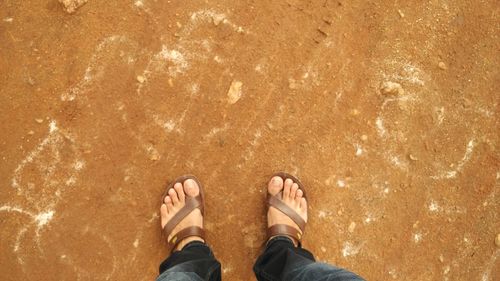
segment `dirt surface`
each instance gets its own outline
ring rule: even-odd
[[[494,240],[500,231],[499,214],[500,161],[499,146],[500,25],[498,1],[297,1],[102,1],[90,0],[70,15],[57,0],[0,1],[0,275],[3,280],[153,280],[167,252],[160,236],[158,212],[160,196],[167,182],[186,172],[196,174],[206,187],[208,240],[223,265],[223,280],[254,280],[251,268],[264,240],[264,188],[270,174],[281,169],[297,175],[308,188],[311,208],[305,246],[320,260],[346,267],[371,280],[500,280],[499,249]]]

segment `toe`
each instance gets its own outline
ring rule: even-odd
[[[283,180],[282,178],[278,176],[275,176],[269,181],[268,186],[268,191],[271,195],[275,195],[280,192],[283,188]]]
[[[283,199],[287,200],[289,198],[291,190],[291,185],[292,187],[293,181],[290,179],[286,179],[284,184]]]
[[[200,188],[194,179],[188,179],[184,182],[184,186],[185,192],[187,196],[194,197],[198,195],[200,191]]]
[[[300,209],[306,211],[307,211],[307,202],[305,198],[303,196],[300,200]]]
[[[300,202],[303,195],[303,191],[300,189],[298,189],[296,193],[295,199],[295,203],[300,205]]]
[[[170,189],[168,192],[168,193],[172,200],[174,206],[175,206],[179,203],[179,199],[175,190],[174,188]],[[178,184],[174,184],[177,185],[181,183],[176,183]],[[182,184],[181,187],[182,189]]]
[[[168,213],[168,209],[166,204],[162,204],[160,208],[160,213],[162,221],[167,218]]]
[[[173,208],[172,199],[171,200],[170,196],[166,196],[165,201],[165,203],[167,207],[168,213],[173,212]]]
[[[174,188],[176,192],[179,199],[180,204],[185,202],[185,194],[183,188],[184,187],[180,184],[176,184],[175,186],[174,184]]]
[[[295,183],[293,183],[291,188],[290,197],[289,196],[290,200],[294,200],[296,196],[296,193],[298,189],[298,185]]]

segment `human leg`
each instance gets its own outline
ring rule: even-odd
[[[254,267],[254,271],[259,281],[273,281],[284,280],[288,281],[319,280],[345,281],[352,280],[363,280],[362,278],[346,270],[330,265],[322,263],[317,263],[310,252],[301,248],[301,242],[302,236],[307,220],[307,202],[303,185],[294,177],[288,174],[282,173],[277,173],[270,181],[267,188],[268,194],[267,202],[269,207],[268,212],[268,235],[269,239],[264,252],[258,259]]]
[[[202,242],[198,241],[194,241],[189,243],[180,251],[173,252],[160,266],[160,275],[157,279],[157,281],[177,280],[184,281],[200,281],[204,280],[215,281],[221,280],[221,266],[214,256],[210,248]]]
[[[204,195],[202,186],[194,176],[185,176],[177,179],[168,187],[163,197],[162,204],[160,209],[161,219],[161,226],[165,237],[172,251],[170,256],[160,265],[160,275],[157,280],[165,281],[168,280],[191,280],[195,281],[204,280],[220,280],[220,264],[215,258],[209,247],[205,244],[203,224],[204,206]]]
[[[283,236],[279,236],[270,240],[261,256],[257,260],[254,266],[254,271],[258,281],[279,281],[283,280],[290,281],[309,281],[313,280],[332,281],[363,281],[364,279],[355,274],[344,269],[333,266],[328,264],[316,262],[312,254],[308,251],[302,248],[295,246],[290,238]]]

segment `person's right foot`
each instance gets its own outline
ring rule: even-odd
[[[288,178],[283,182],[282,178],[278,176],[274,176],[268,184],[268,192],[274,196],[283,190],[283,198],[281,199],[287,206],[291,208],[307,223],[307,200],[303,197],[304,193],[300,190],[298,184],[294,183],[292,179]],[[298,230],[302,235],[302,232],[298,225],[290,218],[288,216],[277,209],[271,206],[268,211],[267,217],[268,223],[268,227],[278,224],[288,225]],[[298,243],[295,238],[287,236],[293,240],[296,247]]]

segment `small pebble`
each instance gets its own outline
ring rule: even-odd
[[[34,131],[30,130],[28,133],[28,135],[33,135],[34,133]]]
[[[395,82],[387,81],[385,82],[383,82],[380,88],[380,92],[384,95],[388,96],[389,95],[402,95],[404,94],[404,90],[400,84]]]
[[[220,16],[214,16],[212,17],[213,23],[216,27],[217,26],[224,20],[224,18]]]
[[[348,228],[348,231],[351,233],[353,233],[355,229],[356,225],[356,224],[355,222],[351,222]]]
[[[234,104],[241,98],[242,92],[242,87],[243,83],[241,81],[233,80],[228,91],[227,95],[229,104]]]
[[[403,18],[405,17],[404,13],[400,10],[398,10],[398,13],[402,19]]]
[[[498,234],[497,235],[495,239],[495,243],[497,247],[500,247],[500,233]]]
[[[146,78],[144,76],[140,75],[139,74],[136,78],[139,83],[141,83],[141,84],[145,82]]]
[[[44,120],[41,118],[36,118],[35,121],[40,124],[43,123]]]
[[[344,188],[346,185],[344,181],[342,180],[337,180],[337,186],[341,188]]]
[[[27,82],[30,86],[34,86],[35,84],[35,82],[33,78],[32,77],[28,77]]]
[[[439,62],[438,65],[439,68],[443,70],[446,70],[447,68],[446,64],[443,62]]]
[[[361,138],[362,141],[367,141],[368,140],[368,136],[366,135],[362,135]]]
[[[320,249],[324,254],[326,252],[326,248],[323,246],[321,246]]]
[[[159,155],[156,153],[152,153],[150,156],[150,160],[155,161],[159,160]]]
[[[410,154],[408,156],[410,160],[415,161],[419,160],[418,159],[418,157],[417,159],[414,155]]]
[[[352,116],[356,116],[360,114],[360,111],[357,109],[352,109],[351,111],[350,109],[350,113]]]

